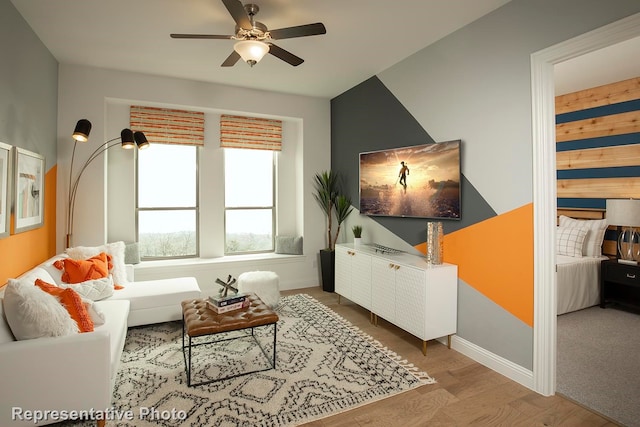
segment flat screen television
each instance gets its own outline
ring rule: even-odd
[[[450,141],[359,153],[360,205],[360,214],[372,216],[386,216],[460,220],[461,140]]]

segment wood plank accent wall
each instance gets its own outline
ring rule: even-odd
[[[556,152],[558,212],[574,212],[578,210],[604,212],[607,198],[640,198],[640,76],[631,79],[556,97]],[[615,254],[615,230],[609,229],[605,237],[604,248],[607,254]]]

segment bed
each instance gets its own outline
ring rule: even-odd
[[[571,217],[567,215],[568,211],[559,211],[556,241],[556,260],[557,272],[556,276],[557,294],[557,314],[560,315],[593,306],[599,304],[600,298],[599,292],[600,284],[600,265],[602,261],[609,258],[607,255],[610,242],[605,243],[604,239],[607,226],[603,211],[582,210],[570,212]]]

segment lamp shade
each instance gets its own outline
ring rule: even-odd
[[[606,199],[606,218],[609,225],[632,227],[640,227],[640,199]]]
[[[88,140],[92,125],[90,121],[86,119],[80,119],[77,123],[72,136],[74,140],[81,142],[85,142]]]
[[[135,141],[138,147],[138,149],[142,149],[147,148],[150,144],[147,139],[143,132],[137,130],[134,134]]]
[[[126,128],[121,131],[121,140],[122,148],[127,149],[131,149],[135,147],[134,135],[131,129]]]
[[[246,40],[237,42],[234,46],[234,49],[241,57],[247,63],[252,66],[259,62],[266,54],[269,50],[269,45],[263,42],[255,40]]]

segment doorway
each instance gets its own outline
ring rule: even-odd
[[[554,65],[603,48],[640,36],[640,14],[636,14],[567,41],[535,53],[531,55],[532,107],[533,174],[534,234],[534,336],[533,385],[536,392],[547,396],[555,394],[556,386],[556,331],[555,262],[556,180],[555,156]]]

